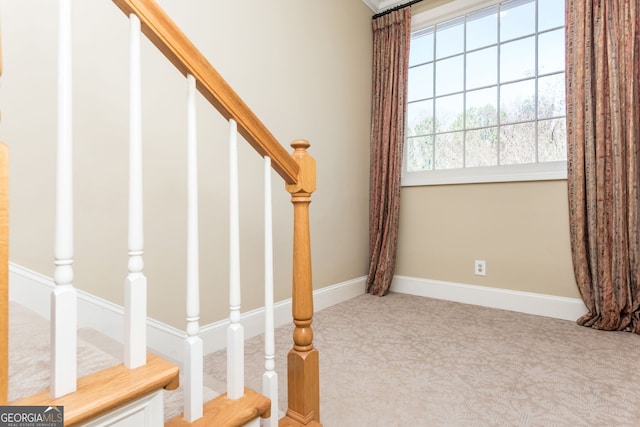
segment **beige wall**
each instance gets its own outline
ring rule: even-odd
[[[365,275],[366,271],[371,48],[370,10],[359,0],[346,0],[257,2],[194,0],[187,2],[165,0],[160,2],[283,144],[302,137],[312,143],[310,152],[318,161],[318,187],[311,206],[312,246],[315,289]],[[74,1],[74,120],[76,193],[75,286],[120,305],[127,260],[126,215],[127,203],[127,20],[111,2],[104,0]],[[29,0],[1,0],[4,68],[0,91],[0,105],[3,115],[0,136],[11,149],[11,261],[51,277],[53,273],[53,219],[55,138],[55,58],[56,2]],[[143,127],[145,170],[145,267],[149,282],[149,315],[181,329],[185,323],[185,133],[185,81],[145,40],[143,44]],[[225,318],[228,311],[228,220],[227,124],[200,98],[198,116],[200,162],[201,292],[202,324]],[[243,311],[262,306],[262,160],[244,143],[240,147],[241,232]],[[276,301],[290,297],[292,208],[282,182],[274,175]]]
[[[361,0],[250,2],[166,1],[161,3],[284,145],[297,138],[309,138],[318,166],[318,188],[311,207],[315,289],[366,275],[367,241],[371,40],[370,11]],[[577,297],[569,251],[565,181],[546,182],[415,187],[403,188],[397,274],[478,285]],[[76,231],[75,283],[79,288],[122,305],[122,283],[126,274],[127,86],[127,20],[108,0],[74,2],[74,15],[91,18],[75,21],[75,115]],[[55,2],[36,0],[1,0],[4,68],[0,89],[1,137],[11,148],[11,261],[52,277],[53,271],[53,206],[55,142]],[[185,82],[147,42],[143,43],[145,178],[145,262],[149,282],[150,316],[180,328],[184,327],[185,236]],[[224,318],[227,309],[228,235],[226,125],[209,106],[199,100],[202,324]],[[243,311],[261,306],[262,249],[261,190],[261,160],[244,143],[241,147],[241,186]],[[291,215],[289,197],[274,174],[276,301],[290,297]],[[473,260],[487,260],[487,277],[473,275]],[[29,20],[13,18],[29,14]]]
[[[565,181],[531,182],[413,187],[404,187],[401,194],[401,215],[396,274],[429,279],[570,297],[579,297],[572,270],[568,224],[568,207]],[[474,262],[477,258],[486,261],[486,276],[474,276]]]

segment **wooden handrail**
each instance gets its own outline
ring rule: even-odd
[[[298,179],[298,166],[285,149],[194,45],[154,0],[112,0],[127,16],[134,14],[140,19],[143,33],[183,75],[191,74],[196,78],[198,91],[228,120],[232,118],[236,120],[240,134],[247,140],[260,155],[270,157],[274,168],[287,184],[295,184]]]

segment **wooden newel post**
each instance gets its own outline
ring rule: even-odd
[[[316,188],[316,161],[306,152],[310,144],[304,140],[296,140],[291,145],[295,150],[292,156],[299,166],[298,184],[286,185],[286,189],[292,195],[291,199],[294,207],[293,275],[292,310],[294,327],[293,338],[294,344],[288,355],[288,407],[287,416],[305,425],[313,421],[320,422],[319,401],[319,353],[313,346],[313,332],[311,326],[313,319],[313,298],[309,214],[309,205],[311,201],[311,194]]]

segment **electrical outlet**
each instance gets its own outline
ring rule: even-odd
[[[482,276],[486,276],[486,261],[484,260],[475,260],[474,274],[477,275]]]

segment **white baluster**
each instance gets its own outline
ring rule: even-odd
[[[203,413],[203,344],[199,334],[199,251],[198,228],[198,183],[196,121],[196,82],[194,76],[188,74],[187,118],[188,160],[188,194],[187,257],[187,336],[184,347],[185,356],[184,365],[184,419],[190,422],[202,417]]]
[[[129,257],[128,266],[129,272],[125,282],[125,328],[124,363],[130,369],[145,365],[146,361],[147,280],[143,272],[143,255],[144,251],[143,226],[143,188],[142,155],[141,118],[141,91],[140,20],[136,15],[130,14],[130,92],[129,105],[130,111],[129,152],[129,210],[128,253]]]
[[[51,296],[51,386],[50,392],[53,397],[59,397],[76,390],[77,369],[76,360],[77,326],[77,295],[72,283],[74,275],[72,266],[74,253],[73,242],[73,177],[72,166],[73,160],[72,133],[71,33],[71,0],[61,0],[59,12],[58,93],[58,142],[56,184],[55,263],[54,281],[56,285]]]
[[[264,427],[277,427],[279,418],[278,409],[278,378],[275,366],[274,310],[273,267],[272,211],[271,164],[271,159],[265,155],[264,176],[264,198],[265,256],[265,286],[264,290],[265,294],[265,372],[263,375],[263,394],[271,399],[271,415],[269,419],[264,420]]]
[[[234,119],[230,119],[229,149],[230,153],[230,286],[229,290],[230,298],[230,324],[227,331],[227,396],[231,399],[236,399],[244,396],[244,330],[240,322],[241,315],[240,311],[241,301],[240,274],[239,223],[238,178],[237,131],[237,124]]]

